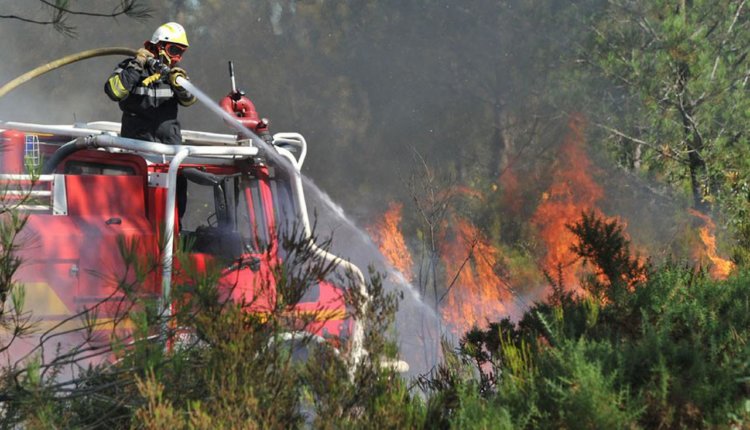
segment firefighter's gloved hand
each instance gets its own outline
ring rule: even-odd
[[[178,67],[173,67],[169,73],[169,82],[174,91],[180,105],[185,106],[189,106],[196,102],[197,98],[183,87],[177,83],[177,78],[181,77],[187,80],[189,80],[185,70]]]
[[[169,76],[169,82],[172,87],[177,89],[177,88],[181,89],[182,88],[177,82],[177,77],[181,77],[189,81],[189,79],[185,70],[179,67],[175,67],[171,69]]]
[[[146,63],[149,59],[154,57],[154,56],[151,52],[144,48],[139,48],[141,49],[138,49],[135,57],[135,61],[142,67],[144,67]]]

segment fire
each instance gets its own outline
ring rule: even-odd
[[[517,286],[538,285],[539,277],[538,272],[531,276],[511,258],[505,260],[501,251],[471,222],[449,210],[446,222],[442,225],[439,249],[442,275],[432,275],[442,279],[435,291],[443,319],[453,332],[463,334],[475,325],[481,327],[488,321],[498,321],[516,312],[509,280],[497,271],[499,265],[509,265],[508,270]],[[551,275],[556,277],[561,266],[563,285],[579,294],[586,294],[578,281],[584,270],[583,262],[571,249],[578,239],[567,227],[580,221],[583,213],[593,213],[596,217],[605,218],[597,205],[604,197],[604,189],[593,179],[594,166],[586,154],[584,133],[585,121],[581,115],[572,115],[552,169],[552,184],[542,193],[540,202],[530,221],[538,231],[544,253],[541,265]],[[382,218],[369,231],[385,258],[409,280],[413,280],[413,260],[400,229],[403,205],[399,203],[391,203]],[[502,199],[501,204],[511,215],[522,215],[525,192],[518,173],[509,168],[505,170],[492,189],[487,195],[468,187],[449,187],[436,197],[443,202],[454,196],[478,199],[477,204],[483,204],[492,197]],[[699,233],[703,246],[698,255],[710,260],[710,274],[717,279],[725,279],[734,268],[734,264],[718,255],[716,248],[715,225],[710,218],[698,212],[690,211],[694,215],[704,221]],[[646,271],[639,272],[635,269],[630,286],[646,280]],[[645,269],[646,259],[636,256],[639,265]],[[616,218],[619,225],[626,227],[626,221]],[[493,194],[501,188],[503,193]]]
[[[381,220],[368,230],[373,240],[377,245],[381,253],[391,265],[403,275],[405,279],[409,281],[413,280],[413,261],[400,228],[403,205],[399,203],[392,202]]]
[[[705,255],[713,263],[710,267],[709,272],[714,279],[726,279],[734,268],[734,264],[730,261],[723,258],[718,255],[717,250],[715,231],[716,227],[715,224],[710,217],[690,208],[689,213],[703,221],[704,226],[699,229],[699,236],[704,246],[704,250],[698,250],[695,252],[697,260],[702,260],[701,256]]]
[[[441,258],[445,268],[448,285],[442,305],[442,317],[459,333],[464,333],[474,325],[482,326],[488,321],[497,321],[508,315],[506,304],[512,299],[506,283],[496,272],[495,268],[501,257],[499,250],[492,246],[476,226],[463,219],[457,219],[452,230],[455,234],[453,240],[446,241],[441,250]]]
[[[454,213],[449,213],[448,220],[442,227],[443,235],[440,239],[439,251],[442,270],[444,283],[436,291],[441,314],[449,327],[456,333],[464,333],[475,325],[482,327],[489,321],[497,321],[516,312],[509,281],[496,270],[504,262],[502,252],[472,223]],[[580,221],[583,212],[592,212],[599,217],[603,216],[597,205],[604,196],[603,188],[592,178],[593,164],[586,155],[584,137],[585,121],[581,115],[572,115],[568,125],[568,130],[559,149],[558,156],[552,169],[552,180],[530,221],[536,227],[545,248],[542,266],[550,275],[557,276],[557,267],[562,267],[563,284],[568,288],[574,288],[578,294],[585,294],[577,281],[584,270],[582,261],[571,249],[578,239],[567,226]],[[411,281],[414,263],[399,228],[403,205],[392,202],[383,217],[369,232],[389,262]],[[519,175],[511,169],[505,169],[492,191],[503,190],[501,195],[494,194],[511,214],[522,215],[524,193]],[[443,191],[440,200],[457,195],[478,199],[480,204],[493,197],[492,192],[485,195],[468,187],[452,187]],[[515,281],[535,284],[539,279],[538,272],[531,275],[521,266],[508,268]]]
[[[591,178],[592,165],[583,148],[585,142],[584,135],[585,124],[582,116],[574,115],[568,123],[569,128],[559,152],[559,158],[553,172],[553,180],[551,186],[542,196],[542,201],[532,218],[532,223],[539,229],[540,235],[548,249],[542,266],[551,274],[556,275],[558,266],[561,265],[563,269],[563,282],[568,286],[575,282],[582,265],[571,250],[571,246],[575,243],[575,237],[566,226],[579,220],[582,212],[594,210],[598,215],[597,202],[604,196],[602,188]]]
[[[450,238],[443,241],[440,250],[440,257],[445,270],[445,282],[441,304],[443,318],[456,333],[463,333],[475,325],[482,326],[487,320],[496,321],[507,316],[506,305],[511,298],[507,285],[494,270],[502,255],[481,233],[478,228],[465,219],[454,217],[454,221],[448,231]],[[403,274],[407,280],[412,280],[413,260],[406,245],[400,226],[402,216],[403,204],[392,202],[380,221],[367,230],[388,262]]]

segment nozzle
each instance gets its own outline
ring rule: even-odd
[[[147,61],[147,65],[159,71],[159,72],[162,76],[166,76],[170,73],[170,68],[155,58],[149,58]]]
[[[234,71],[233,67],[233,63],[231,60],[228,62],[229,70],[229,74],[231,82],[231,87],[232,93],[237,93]]]

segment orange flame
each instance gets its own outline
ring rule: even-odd
[[[455,238],[445,242],[441,250],[441,256],[446,272],[448,289],[442,304],[442,316],[459,333],[465,333],[474,325],[483,326],[486,321],[497,321],[508,315],[506,305],[511,296],[506,284],[496,272],[495,268],[501,257],[499,250],[492,246],[476,227],[467,220],[457,219],[454,226]]]
[[[440,249],[441,259],[444,265],[446,280],[445,290],[441,305],[443,318],[456,333],[464,333],[474,325],[481,326],[486,320],[495,321],[507,316],[505,304],[511,297],[504,281],[495,273],[495,268],[500,258],[500,252],[480,233],[479,229],[465,219],[457,219],[449,231],[452,239],[444,241]],[[413,261],[399,227],[401,221],[403,204],[392,202],[381,220],[368,229],[371,236],[388,262],[403,274],[407,280],[412,280]]]
[[[400,229],[403,205],[399,203],[392,202],[381,220],[368,230],[373,240],[377,245],[381,253],[392,266],[397,270],[409,281],[413,281],[413,262],[412,258]]]
[[[502,253],[469,221],[453,214],[439,250],[444,273],[443,297],[439,297],[442,316],[455,333],[464,333],[475,325],[484,326],[487,321],[497,321],[508,316],[515,310],[508,282],[497,272],[497,267],[502,261]],[[584,134],[585,122],[581,115],[573,115],[569,122],[569,129],[562,143],[553,171],[552,184],[546,191],[531,220],[537,228],[546,248],[543,266],[551,275],[556,276],[558,264],[563,267],[563,281],[566,286],[576,288],[579,294],[585,294],[577,282],[584,266],[571,249],[577,239],[567,226],[580,220],[583,212],[593,211],[597,216],[602,216],[596,204],[604,197],[604,191],[591,176],[593,165],[586,154]],[[381,220],[368,230],[389,262],[411,280],[413,261],[400,230],[402,204],[392,202]],[[523,197],[518,176],[514,171],[506,170],[497,183],[503,188],[502,203],[514,213],[521,213]],[[446,190],[442,198],[458,195],[484,200],[485,196],[472,188],[454,187]],[[523,273],[516,273],[522,277],[534,278]]]
[[[547,251],[543,266],[549,273],[556,276],[558,264],[562,266],[564,285],[572,285],[578,278],[582,265],[571,250],[571,246],[575,243],[575,237],[566,226],[581,219],[582,212],[594,210],[599,215],[596,204],[604,195],[602,188],[591,178],[592,165],[583,148],[585,123],[582,115],[573,115],[568,124],[569,130],[561,146],[551,186],[542,196],[542,201],[532,218],[532,222],[539,229],[540,235],[547,247]],[[577,287],[579,294],[584,292]]]
[[[735,267],[734,263],[719,256],[717,250],[715,231],[716,227],[714,222],[710,217],[695,210],[689,209],[690,214],[702,220],[705,225],[699,229],[699,236],[704,246],[704,250],[695,250],[696,259],[701,260],[704,255],[710,260],[712,264],[709,269],[709,272],[714,279],[726,279]]]

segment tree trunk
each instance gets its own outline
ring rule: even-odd
[[[676,105],[681,117],[685,140],[688,151],[688,160],[690,177],[694,208],[703,213],[708,213],[710,207],[703,197],[703,188],[701,182],[707,178],[707,170],[704,158],[702,153],[703,149],[703,141],[701,136],[697,129],[698,125],[694,122],[694,105],[687,89],[687,83],[691,76],[691,71],[689,65],[683,62],[678,62],[676,65],[678,70],[677,91],[678,96]],[[687,16],[684,0],[681,5],[683,6],[682,13]]]
[[[691,187],[695,209],[703,213],[708,213],[710,208],[706,201],[703,198],[703,193],[700,178],[706,174],[706,167],[704,161],[697,150],[691,148],[689,155],[689,167],[691,183]]]
[[[686,141],[687,140],[689,168],[691,184],[691,188],[695,209],[703,213],[708,213],[710,206],[703,198],[703,191],[702,180],[706,180],[707,174],[707,170],[705,161],[702,156],[703,142],[700,135],[694,128],[695,126],[690,122],[691,112],[689,109],[683,109],[681,112]]]
[[[642,161],[642,144],[638,143],[637,142],[633,155],[633,161],[632,166],[633,170],[638,171],[640,170]]]
[[[511,152],[512,144],[512,138],[508,135],[506,126],[508,122],[507,116],[501,106],[497,105],[494,110],[494,131],[492,136],[491,145],[492,151],[490,161],[489,170],[490,180],[498,180],[501,173],[509,165],[509,156]]]

